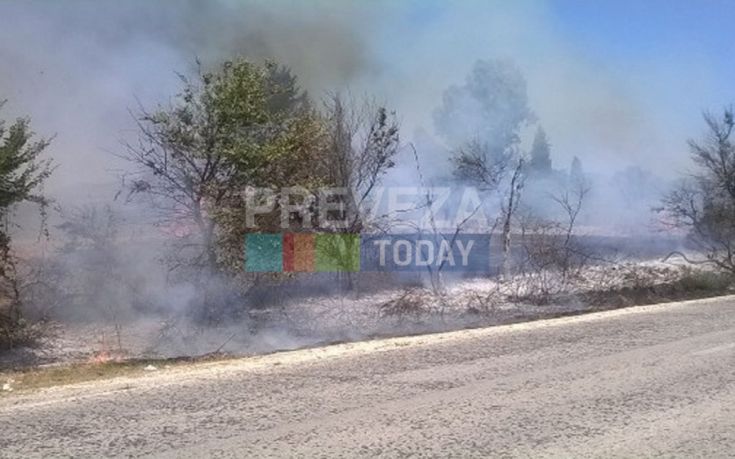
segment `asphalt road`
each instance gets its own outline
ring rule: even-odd
[[[0,398],[0,457],[98,457],[103,456],[232,457],[735,457],[735,297],[720,299],[639,308],[505,327],[329,347],[185,368],[162,369],[138,379],[119,379]]]

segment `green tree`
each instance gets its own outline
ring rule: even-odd
[[[42,159],[42,154],[49,144],[48,139],[36,139],[30,125],[30,119],[21,118],[8,125],[0,119],[0,217],[2,221],[0,228],[0,292],[0,346],[13,345],[24,322],[22,316],[15,258],[12,252],[10,230],[13,226],[12,217],[14,208],[23,201],[39,204],[43,216],[48,202],[40,192],[40,187],[53,171],[51,159]],[[4,102],[0,102],[1,109]]]
[[[321,119],[289,70],[269,62],[259,65],[243,59],[225,63],[212,72],[199,71],[194,78],[181,77],[183,85],[182,91],[170,105],[157,107],[153,110],[142,110],[139,117],[140,142],[128,145],[123,156],[136,166],[132,177],[125,177],[132,194],[143,194],[152,197],[164,221],[190,230],[176,259],[178,265],[216,271],[231,268],[237,269],[241,263],[242,234],[245,228],[243,192],[250,187],[309,186],[324,174],[315,166],[326,135]]]
[[[132,194],[151,197],[164,222],[188,230],[173,260],[176,266],[221,273],[239,273],[243,265],[242,235],[255,223],[258,231],[279,231],[281,224],[281,209],[302,206],[305,212],[288,212],[289,228],[313,226],[311,204],[321,197],[316,192],[321,187],[338,187],[348,190],[344,215],[350,229],[358,229],[365,223],[356,212],[366,202],[385,173],[392,165],[399,143],[398,126],[394,114],[375,104],[343,103],[338,96],[331,97],[321,110],[316,109],[289,69],[270,62],[259,65],[243,59],[224,63],[209,73],[201,70],[192,78],[181,76],[183,88],[171,104],[141,111],[138,117],[140,141],[128,145],[123,156],[135,165],[134,172],[125,178]],[[273,193],[263,192],[275,205],[249,222],[246,207],[258,200],[256,189],[268,189]],[[291,202],[298,193],[281,194],[281,189],[307,190],[302,202]]]

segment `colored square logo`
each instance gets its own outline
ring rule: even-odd
[[[285,233],[283,239],[283,268],[285,272],[315,272],[315,235],[307,233]]]
[[[357,234],[317,234],[315,240],[315,264],[317,272],[358,272],[360,268],[360,236]]]
[[[281,272],[283,269],[283,247],[281,234],[266,234],[254,233],[246,235],[245,252],[245,270],[248,272]]]

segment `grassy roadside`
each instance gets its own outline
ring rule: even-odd
[[[735,282],[730,274],[707,271],[691,271],[680,278],[669,282],[651,285],[635,285],[613,290],[587,292],[579,296],[583,302],[599,309],[612,309],[630,306],[700,299],[731,294],[735,292]]]
[[[171,368],[189,365],[195,363],[219,361],[238,358],[242,356],[222,354],[211,354],[206,356],[159,359],[130,359],[83,363],[16,370],[0,371],[0,398],[43,388],[94,381],[124,376],[135,377],[156,371],[164,371]],[[731,276],[710,272],[691,272],[681,278],[671,282],[654,285],[641,285],[612,290],[588,292],[563,298],[556,298],[556,302],[571,301],[581,301],[590,307],[568,313],[553,312],[529,314],[510,323],[525,322],[616,309],[633,306],[701,299],[732,294],[734,285]],[[4,383],[13,390],[2,390]]]
[[[0,390],[0,397],[9,396],[13,394],[26,392],[38,389],[113,378],[123,376],[132,377],[141,376],[148,373],[203,362],[223,361],[237,357],[221,354],[215,354],[199,357],[188,357],[153,359],[128,359],[116,361],[77,363],[66,365],[52,366],[20,370],[0,371],[0,388],[7,383],[12,390]]]

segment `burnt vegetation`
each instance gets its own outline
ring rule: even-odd
[[[686,272],[673,281],[658,282],[623,269],[615,254],[584,233],[596,224],[586,214],[597,185],[583,170],[581,159],[575,157],[568,169],[554,169],[551,142],[530,106],[522,73],[510,60],[478,61],[463,84],[447,88],[433,116],[441,140],[442,173],[428,178],[422,174],[423,149],[404,142],[398,116],[390,107],[372,100],[332,92],[317,100],[305,92],[290,69],[274,63],[237,59],[208,67],[197,62],[196,73],[180,76],[180,91],[166,104],[148,106],[142,103],[131,112],[137,129],[134,140],[126,140],[116,155],[126,163],[119,192],[108,206],[55,207],[56,224],[49,230],[45,221],[51,201],[42,194],[42,183],[53,174],[54,164],[43,155],[51,141],[36,138],[26,118],[0,125],[0,294],[0,348],[31,345],[43,335],[42,322],[51,317],[112,324],[114,347],[123,355],[123,324],[146,313],[157,318],[160,341],[195,340],[200,330],[186,330],[185,322],[218,327],[244,323],[246,334],[253,335],[281,320],[285,330],[300,319],[286,304],[321,295],[359,300],[362,294],[394,290],[400,293],[374,302],[376,316],[412,326],[432,316],[444,321],[448,312],[463,302],[462,317],[491,316],[507,303],[544,307],[562,302],[580,301],[613,307],[643,301],[727,292],[735,269],[735,159],[733,111],[704,116],[709,131],[703,140],[689,142],[696,169],[665,197],[658,214],[666,225],[686,233],[689,251],[671,253],[712,269]],[[480,198],[468,216],[450,228],[438,228],[431,192],[404,214],[429,209],[430,232],[450,238],[467,231],[483,232],[491,239],[488,258],[495,269],[486,279],[492,287],[458,294],[450,287],[463,276],[444,274],[440,265],[413,276],[356,272],[348,267],[332,275],[246,272],[245,233],[312,232],[382,234],[395,229],[402,215],[373,213],[367,209],[381,199],[380,188],[400,166],[401,156],[412,156],[416,164],[410,180],[424,188],[430,180],[454,186],[474,186]],[[42,220],[41,237],[56,242],[51,253],[20,258],[12,248],[13,211],[24,202],[36,205]],[[628,171],[618,181],[634,184],[648,179],[642,171]],[[150,221],[129,220],[120,209],[144,209]],[[216,349],[218,353],[238,332],[227,332]],[[536,130],[529,148],[522,139],[529,128]],[[254,216],[247,210],[253,207],[267,209]],[[337,189],[341,193],[323,194],[323,189]]]

